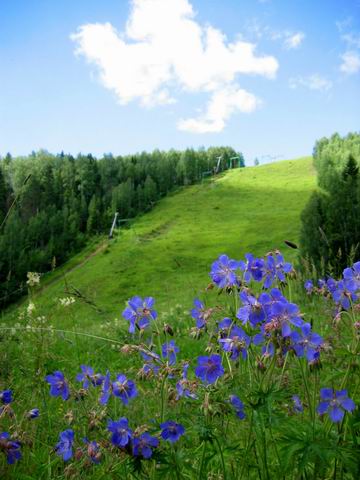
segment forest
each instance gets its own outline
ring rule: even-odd
[[[13,157],[9,154],[0,160],[0,308],[13,301],[24,291],[27,272],[32,271],[44,273],[60,265],[72,255],[81,249],[91,236],[109,231],[115,211],[119,213],[119,220],[128,220],[143,212],[150,210],[157,200],[179,187],[196,183],[210,175],[236,166],[241,167],[245,165],[243,155],[229,147],[213,147],[206,149],[189,149],[182,151],[171,150],[167,152],[156,150],[151,153],[144,152],[126,156],[114,156],[108,153],[98,160],[90,154],[74,156],[66,154],[53,155],[45,151],[34,152],[26,157]]]

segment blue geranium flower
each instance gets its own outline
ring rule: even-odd
[[[31,409],[27,414],[27,417],[30,419],[35,419],[39,417],[39,409],[37,408],[33,408],[35,409]]]
[[[151,448],[156,448],[159,444],[159,440],[155,437],[151,436],[149,433],[145,432],[138,437],[133,438],[133,452],[134,456],[141,456],[146,459],[150,458],[153,452]]]
[[[303,412],[303,408],[302,403],[298,395],[294,395],[292,396],[293,404],[293,411],[296,413],[301,413]]]
[[[78,374],[76,378],[77,381],[82,382],[83,382],[83,387],[84,389],[88,389],[91,383],[94,386],[98,386],[102,384],[103,383],[104,377],[103,376],[99,374],[95,374],[93,369],[90,366],[82,365],[81,366],[82,373]]]
[[[194,307],[196,307],[191,310],[191,315],[196,321],[196,327],[200,329],[205,327],[210,316],[212,312],[212,309],[206,309],[204,304],[199,299],[195,299],[194,302]]]
[[[179,353],[180,349],[176,345],[174,340],[170,340],[169,342],[163,344],[162,347],[162,353],[163,357],[168,359],[170,365],[174,365],[176,362],[176,354]]]
[[[155,320],[157,317],[157,312],[153,310],[154,300],[152,297],[147,297],[143,300],[140,296],[135,296],[128,301],[128,305],[122,313],[123,317],[130,322],[129,331],[131,333],[135,333],[135,329],[136,327],[142,330],[146,328],[150,325],[151,320]]]
[[[185,433],[185,428],[180,424],[170,420],[161,424],[160,425],[161,430],[162,428],[161,437],[165,440],[174,443],[178,441],[181,436]]]
[[[357,286],[357,288],[360,288],[360,261],[356,262],[356,264],[355,262],[351,268],[346,268],[343,272],[343,278],[348,281],[351,280],[355,282]]]
[[[1,391],[0,392],[0,402],[3,404],[10,404],[12,401],[12,391],[9,389]]]
[[[258,282],[262,281],[265,274],[265,263],[264,259],[260,258],[255,258],[251,253],[245,254],[246,262],[240,262],[241,269],[244,271],[244,281],[248,283],[253,279]]]
[[[356,292],[358,287],[356,282],[352,279],[347,280],[342,280],[338,281],[335,287],[331,292],[333,299],[336,303],[341,305],[345,310],[349,309],[351,305],[351,301],[356,301],[358,297],[355,292]]]
[[[129,428],[128,419],[123,417],[116,421],[108,421],[108,429],[112,434],[111,438],[111,442],[116,446],[120,447],[124,447],[129,444],[132,437],[132,430]]]
[[[229,352],[231,360],[235,360],[239,357],[240,353],[245,360],[247,356],[247,349],[250,344],[250,338],[242,329],[235,325],[232,327],[228,338],[220,339],[219,341],[224,351]]]
[[[242,420],[246,417],[246,415],[244,411],[244,405],[242,401],[235,395],[230,395],[229,400],[230,398],[230,402],[235,411],[237,417]]]
[[[210,384],[214,383],[216,380],[224,374],[224,369],[221,363],[221,359],[220,355],[214,354],[210,356],[198,356],[198,365],[195,370],[195,375],[199,378],[204,382]]]
[[[182,375],[181,379],[177,382],[176,386],[177,394],[177,399],[184,396],[185,397],[195,399],[197,398],[196,394],[192,391],[194,387],[194,382],[190,382],[187,377],[188,367],[189,369],[189,363],[185,363],[183,367]]]
[[[156,376],[160,370],[160,366],[156,364],[156,362],[160,362],[161,360],[159,355],[151,351],[151,355],[141,351],[140,353],[142,357],[145,361],[146,362],[143,366],[142,369],[145,375],[151,372]]]
[[[274,301],[271,305],[269,318],[268,316],[265,327],[266,330],[281,330],[282,336],[285,337],[289,337],[291,333],[291,326],[301,327],[303,325],[303,321],[300,315],[299,309],[297,305],[292,303],[287,302],[286,299],[282,300]]]
[[[74,431],[70,429],[69,429],[60,433],[59,437],[59,441],[56,446],[55,449],[56,454],[62,457],[64,461],[67,461],[71,459],[73,455]]]
[[[87,449],[86,449],[88,457],[92,463],[97,464],[99,464],[101,459],[100,447],[99,445],[96,441],[92,441],[90,442],[87,438],[83,438],[83,442],[87,445]]]
[[[50,396],[62,396],[63,400],[67,400],[70,396],[70,392],[69,387],[64,375],[61,371],[56,371],[51,375],[47,375],[45,379],[50,386]]]
[[[267,309],[271,301],[271,297],[268,293],[264,293],[260,294],[258,299],[245,291],[240,292],[240,298],[242,302],[243,306],[239,308],[239,309],[236,315],[238,319],[242,321],[243,325],[250,321],[251,326],[254,328],[260,323],[264,321],[266,317],[267,313]]]
[[[320,352],[319,354],[320,346],[324,343],[322,338],[319,334],[311,332],[311,326],[309,323],[305,323],[304,325],[300,327],[300,334],[298,331],[294,331],[289,335],[293,343],[293,348],[295,352],[298,357],[303,357],[305,354],[308,361],[311,362],[318,358],[319,358]]]
[[[304,287],[306,291],[308,294],[312,293],[314,286],[313,287],[313,282],[310,280],[306,280],[304,284]]]
[[[212,265],[210,275],[213,281],[219,288],[223,288],[235,286],[239,284],[237,277],[236,272],[239,268],[241,264],[235,260],[231,259],[226,255],[221,255]]]
[[[110,373],[111,372],[107,371],[102,384],[101,394],[99,400],[100,404],[104,405],[107,404],[112,393],[112,384],[110,378]]]
[[[135,384],[132,380],[128,380],[126,376],[120,373],[117,377],[116,381],[112,383],[112,391],[115,397],[119,397],[122,401],[124,405],[128,404],[129,399],[133,398],[137,396],[137,392]]]
[[[343,419],[345,411],[349,412],[351,413],[355,408],[355,404],[353,400],[348,397],[347,390],[335,391],[335,392],[330,388],[324,388],[320,390],[320,396],[323,401],[318,405],[317,410],[320,415],[325,415],[323,414],[328,413],[330,418],[334,423],[338,423]]]
[[[6,456],[8,464],[14,464],[17,460],[21,459],[21,443],[10,440],[10,434],[7,432],[2,432],[0,435],[0,450],[3,450]]]

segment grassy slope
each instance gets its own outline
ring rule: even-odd
[[[77,256],[81,265],[76,269],[74,260],[59,271],[66,272],[66,281],[77,288],[88,298],[95,302],[103,312],[101,316],[103,321],[108,321],[120,316],[125,300],[134,294],[155,296],[158,309],[166,309],[179,302],[190,307],[194,295],[208,282],[208,273],[211,262],[223,252],[238,260],[248,251],[261,256],[273,248],[280,248],[289,260],[294,259],[294,252],[284,246],[285,239],[297,242],[300,224],[299,215],[316,183],[310,158],[302,159],[231,171],[213,180],[184,189],[162,200],[153,211],[141,217],[128,229],[122,230],[106,249],[91,257],[84,263],[85,254]],[[35,299],[39,312],[44,313],[53,325],[64,327],[68,326],[57,298],[65,296],[64,283],[57,272],[57,280],[52,282],[51,274],[47,280],[48,285]],[[84,303],[76,308],[76,322],[83,328],[100,322],[99,313]],[[3,315],[3,322],[13,318],[18,314],[15,308]]]

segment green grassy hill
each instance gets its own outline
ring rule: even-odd
[[[300,222],[300,213],[315,185],[315,177],[310,157],[255,167],[232,170],[223,175],[198,185],[183,189],[164,199],[149,213],[140,217],[127,229],[118,230],[115,240],[101,239],[60,269],[47,277],[41,291],[35,295],[34,301],[40,314],[45,314],[51,324],[64,328],[68,325],[58,299],[66,296],[66,285],[70,288],[75,287],[86,299],[94,304],[96,308],[80,299],[76,310],[76,321],[82,330],[103,321],[112,321],[115,317],[119,318],[125,302],[132,295],[155,296],[158,309],[168,309],[178,303],[190,308],[194,296],[208,281],[208,272],[211,264],[220,254],[225,253],[234,258],[241,259],[247,251],[261,256],[275,248],[281,249],[288,260],[294,259],[295,252],[284,246],[284,240],[298,241]],[[14,307],[3,314],[2,322],[12,321],[18,314],[18,308]]]

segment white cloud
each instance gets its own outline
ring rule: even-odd
[[[318,74],[314,74],[304,77],[300,76],[289,79],[289,84],[290,88],[295,89],[299,87],[303,87],[307,88],[311,90],[316,90],[325,92],[330,90],[332,87],[332,82],[324,77]]]
[[[213,110],[219,111],[222,116],[218,124],[223,126],[210,131],[220,131],[224,128],[226,119],[235,111],[245,111],[238,106],[231,109],[227,103],[230,96],[236,99],[237,105],[246,104],[253,95],[237,87],[236,79],[239,74],[260,75],[269,78],[274,78],[278,68],[278,61],[272,56],[255,55],[255,44],[240,40],[230,43],[222,32],[210,25],[202,26],[196,20],[193,8],[188,0],[132,0],[130,14],[124,32],[118,32],[110,23],[82,25],[71,38],[76,44],[76,53],[85,57],[87,61],[97,67],[101,83],[107,88],[114,91],[120,103],[125,104],[134,100],[145,106],[161,105],[174,102],[176,93],[179,89],[186,92],[208,92],[212,95],[204,118],[209,124],[214,125]],[[223,109],[211,105],[223,103]],[[178,123],[181,129],[186,119]]]
[[[349,52],[345,52],[341,57],[342,59],[342,63],[340,66],[340,70],[345,73],[348,74],[355,74],[359,72],[360,70],[360,56],[357,52],[351,51],[347,51]]]
[[[284,42],[284,47],[289,50],[290,49],[294,49],[299,47],[303,41],[306,35],[302,32],[298,32],[294,34],[288,34]]]
[[[211,97],[206,109],[205,113],[196,118],[191,118],[179,121],[178,126],[179,130],[195,133],[200,133],[221,132],[224,128],[227,120],[234,112],[239,111],[245,113],[252,113],[262,102],[254,95],[234,85],[233,85],[214,92]]]

